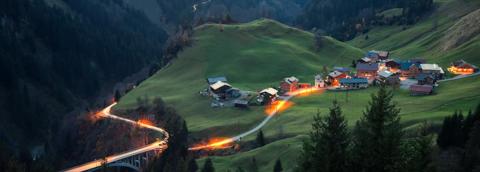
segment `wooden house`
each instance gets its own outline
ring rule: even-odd
[[[379,70],[379,66],[377,63],[367,64],[362,63],[358,63],[356,67],[357,71],[357,77],[362,78],[366,78],[369,80],[373,80],[376,78],[378,70]]]
[[[391,71],[395,71],[400,69],[400,63],[395,60],[390,59],[389,61],[388,59],[385,63],[385,66],[389,68]]]
[[[428,74],[432,75],[436,80],[441,79],[443,78],[444,72],[442,68],[439,65],[435,64],[420,64],[420,67],[421,73]]]
[[[221,96],[225,96],[227,90],[231,89],[233,87],[227,83],[221,81],[217,81],[217,82],[211,85],[210,85],[209,89],[210,87],[211,92],[213,92],[213,93]]]
[[[433,86],[429,85],[411,85],[409,89],[410,90],[410,94],[413,96],[426,95],[431,95],[433,92]]]
[[[377,82],[379,83],[389,85],[398,85],[400,84],[400,80],[399,75],[388,70],[383,70],[379,72],[378,71]]]
[[[280,87],[283,92],[289,92],[297,90],[298,86],[298,82],[299,82],[298,78],[297,78],[293,76],[285,78],[284,79],[280,84]]]
[[[400,62],[400,71],[401,77],[413,78],[419,74],[420,72],[419,66],[409,61],[403,61],[405,62]]]
[[[468,63],[463,60],[459,60],[452,63],[451,67],[448,68],[448,72],[449,71],[454,74],[460,75],[465,74],[472,74],[476,72],[478,72],[479,68],[476,66]]]
[[[339,80],[347,77],[348,75],[344,73],[338,71],[334,71],[330,73],[329,74],[327,80],[330,84],[332,86],[338,86],[340,85]]]

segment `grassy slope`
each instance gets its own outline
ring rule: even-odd
[[[186,120],[190,130],[199,134],[206,132],[211,135],[235,134],[252,126],[264,117],[262,108],[253,108],[250,110],[224,109],[212,109],[207,98],[199,96],[198,92],[207,86],[204,79],[208,76],[225,75],[234,86],[249,90],[257,90],[278,84],[283,77],[294,75],[305,81],[312,82],[314,74],[318,73],[323,65],[344,64],[349,64],[353,57],[358,57],[363,52],[346,44],[329,38],[325,38],[325,46],[317,52],[313,47],[313,35],[309,33],[285,26],[270,20],[258,20],[250,23],[238,25],[224,25],[224,31],[220,33],[220,26],[215,24],[202,26],[196,29],[195,44],[181,53],[171,66],[165,68],[144,82],[131,92],[123,97],[116,109],[132,108],[136,106],[136,98],[148,96],[151,100],[155,97],[161,97],[169,104],[173,105]],[[222,128],[228,128],[228,130],[219,130]]]
[[[447,51],[442,51],[441,46],[444,40],[441,39],[446,33],[448,29],[456,23],[460,18],[477,9],[480,8],[480,1],[470,0],[435,0],[436,8],[432,14],[421,19],[421,21],[412,26],[407,26],[404,31],[402,26],[389,26],[377,27],[368,32],[369,39],[365,40],[363,35],[349,42],[353,46],[361,48],[365,50],[376,49],[388,50],[393,51],[393,56],[406,59],[414,57],[423,57],[431,62],[435,62],[445,67],[449,65],[453,60],[460,59],[464,59],[476,65],[480,65],[480,58],[477,57],[480,53],[480,36],[477,36],[455,49]]]

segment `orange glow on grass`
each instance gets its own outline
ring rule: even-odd
[[[309,87],[311,88],[305,88],[297,90],[292,92],[288,92],[287,95],[294,96],[302,97],[311,95],[315,93],[321,93],[325,90],[316,88],[312,87]]]
[[[147,119],[141,119],[136,122],[141,126],[147,125],[150,126],[154,126],[155,124],[149,120]]]
[[[233,140],[230,138],[223,138],[217,137],[219,138],[213,138],[209,140],[209,141],[205,143],[201,143],[190,148],[188,149],[191,150],[195,151],[198,150],[217,150],[231,148],[233,145],[234,140]]]
[[[277,100],[266,106],[265,111],[265,112],[267,115],[271,115],[275,113],[276,112],[282,112],[286,110],[292,106],[293,106],[293,103],[288,101],[281,100]]]

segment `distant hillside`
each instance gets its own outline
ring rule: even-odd
[[[439,63],[445,67],[455,60],[462,59],[474,64],[480,65],[480,58],[477,57],[480,53],[480,29],[478,24],[480,16],[480,1],[468,0],[469,1],[459,0],[437,0],[435,3],[436,8],[431,14],[424,17],[416,25],[402,25],[382,26],[376,27],[367,33],[359,36],[348,43],[352,45],[366,50],[373,49],[388,50],[393,51],[393,56],[403,58],[423,57],[432,62]]]

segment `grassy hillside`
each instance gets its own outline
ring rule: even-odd
[[[196,29],[194,45],[180,54],[178,59],[174,60],[171,65],[160,71],[131,92],[122,98],[116,109],[134,108],[138,97],[147,97],[151,100],[155,97],[161,97],[169,104],[173,105],[187,121],[189,129],[194,132],[201,132],[205,130],[212,130],[217,131],[221,134],[225,134],[223,130],[218,130],[221,126],[243,130],[250,127],[264,117],[262,108],[252,108],[251,110],[221,109],[210,108],[210,100],[197,94],[207,86],[205,80],[206,76],[226,75],[233,86],[248,90],[259,90],[273,85],[277,85],[282,78],[293,75],[297,76],[304,81],[313,82],[313,76],[320,71],[322,65],[349,64],[353,58],[361,55],[362,51],[330,38],[324,39],[324,47],[316,52],[313,47],[313,35],[309,33],[289,27],[273,21],[264,19],[241,25],[205,25]],[[234,130],[229,130],[225,133],[238,133]],[[220,31],[220,27],[224,27],[224,32]]]
[[[460,59],[464,59],[476,65],[480,65],[480,58],[477,57],[480,53],[480,37],[478,34],[480,30],[478,23],[480,16],[480,1],[470,0],[435,0],[436,9],[431,14],[423,17],[420,22],[410,26],[388,26],[376,27],[366,34],[369,38],[365,40],[365,35],[361,35],[348,43],[353,46],[361,48],[365,50],[377,49],[393,51],[393,55],[400,58],[405,58],[422,57],[432,62],[436,62],[445,67],[450,64],[453,60]],[[459,45],[445,50],[445,47],[453,41]],[[470,32],[474,34],[465,35],[461,35]]]
[[[197,93],[207,86],[204,79],[208,76],[225,75],[234,86],[248,90],[258,90],[273,85],[277,85],[283,77],[294,75],[306,82],[313,82],[313,75],[320,72],[323,65],[333,66],[344,65],[349,65],[353,59],[362,56],[362,51],[346,44],[327,37],[324,41],[324,47],[316,52],[313,47],[313,35],[297,29],[291,28],[270,20],[264,19],[245,24],[220,26],[215,24],[200,26],[195,33],[195,44],[180,54],[179,58],[147,80],[134,90],[122,98],[115,110],[120,110],[135,107],[137,98],[142,97],[147,97],[151,100],[155,97],[161,97],[169,104],[174,106],[187,121],[189,129],[194,136],[230,136],[248,129],[260,122],[265,116],[261,107],[254,107],[249,110],[240,110],[231,108],[215,109],[209,107],[211,101]],[[293,99],[295,106],[280,114],[267,124],[263,130],[267,138],[273,139],[280,135],[293,137],[276,141],[264,147],[229,156],[213,158],[215,167],[218,171],[235,170],[238,166],[248,170],[251,158],[255,157],[260,167],[260,171],[270,171],[276,159],[281,158],[285,168],[289,172],[293,168],[301,146],[301,141],[309,131],[313,115],[318,111],[325,115],[333,99],[338,99],[351,126],[359,119],[372,94],[378,89],[373,87],[368,89],[349,92],[347,103],[345,92],[331,92]],[[479,76],[471,78],[442,83],[435,95],[423,97],[410,97],[407,91],[395,90],[395,101],[401,109],[402,122],[406,128],[414,126],[419,122],[426,120],[437,122],[457,109],[466,110],[478,103],[480,95],[477,91],[480,87]],[[358,39],[349,43],[354,45],[358,45],[366,50],[373,48],[383,48],[376,44],[369,44]],[[414,41],[397,46],[407,47],[415,45]],[[425,54],[430,50],[418,48],[419,55]],[[401,55],[403,49],[399,49],[394,55]],[[250,136],[242,140],[252,140],[255,136]],[[389,42],[392,46],[403,39],[399,39],[395,42]],[[204,159],[200,159],[198,164],[202,165]],[[415,52],[410,56],[418,56]],[[467,51],[461,51],[464,56]],[[223,26],[224,32],[220,31]]]

